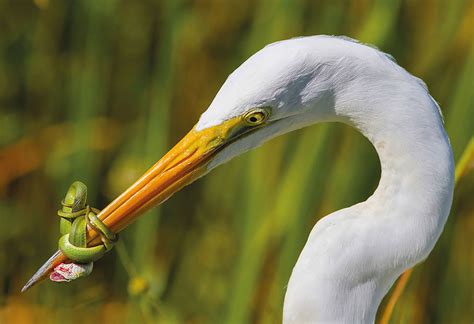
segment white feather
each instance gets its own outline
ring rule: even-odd
[[[313,229],[293,271],[286,294],[283,317],[285,323],[312,323],[323,322],[370,323],[374,321],[378,306],[390,287],[401,273],[427,257],[441,233],[451,206],[454,181],[454,163],[448,138],[444,129],[439,107],[429,94],[423,82],[403,69],[389,56],[374,48],[346,38],[323,36],[314,36],[281,41],[266,47],[252,56],[230,75],[197,125],[198,130],[219,124],[225,120],[243,114],[253,107],[272,106],[271,124],[223,150],[210,165],[210,169],[276,136],[298,128],[325,121],[339,121],[355,127],[373,144],[380,158],[382,172],[379,186],[370,198],[354,206],[336,212],[320,220]]]

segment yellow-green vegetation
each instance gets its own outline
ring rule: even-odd
[[[429,258],[415,268],[393,311],[390,323],[467,323],[474,322],[474,183],[472,138],[474,131],[474,2],[467,0],[359,0],[260,0],[158,1],[92,0],[74,1],[46,0],[0,1],[0,323],[81,322],[82,318],[109,323],[279,323],[287,279],[311,228],[321,216],[365,199],[376,188],[380,169],[375,151],[361,135],[344,125],[320,125],[286,135],[226,164],[187,188],[125,230],[116,249],[95,264],[93,275],[69,284],[44,283],[20,295],[21,286],[57,247],[57,208],[70,183],[77,179],[87,184],[89,204],[102,208],[121,192],[193,126],[229,73],[250,55],[270,42],[301,35],[344,34],[372,44],[393,55],[403,67],[425,81],[442,108],[458,166],[456,188],[451,216],[440,239]]]

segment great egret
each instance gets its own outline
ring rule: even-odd
[[[401,68],[390,56],[374,48],[344,37],[312,36],[281,41],[267,46],[252,56],[230,75],[194,128],[171,150],[136,182],[100,213],[98,217],[115,232],[122,230],[146,209],[165,200],[178,190],[228,160],[280,134],[320,122],[342,122],[359,130],[375,147],[381,162],[381,180],[373,195],[365,201],[322,218],[314,227],[290,277],[284,303],[283,323],[308,323],[330,321],[354,323],[374,321],[377,309],[383,297],[401,273],[427,257],[441,233],[451,207],[454,181],[454,165],[452,153],[439,108],[422,81]],[[68,260],[58,251],[28,282],[25,289],[46,276],[57,265]],[[98,234],[89,229],[89,245],[99,245]]]

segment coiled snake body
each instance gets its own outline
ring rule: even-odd
[[[70,186],[64,199],[61,203],[62,207],[57,213],[60,218],[60,230],[61,236],[58,243],[60,250],[71,260],[78,263],[89,263],[98,260],[108,251],[113,248],[114,244],[118,240],[118,235],[112,232],[97,216],[98,210],[87,205],[87,186],[81,182],[77,181]],[[87,226],[93,229],[101,236],[102,244],[97,246],[87,247]]]

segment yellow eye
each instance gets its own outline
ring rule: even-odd
[[[268,118],[270,114],[269,115],[269,110],[264,108],[257,108],[250,111],[244,115],[244,121],[250,126],[256,126],[260,125],[265,122]]]

